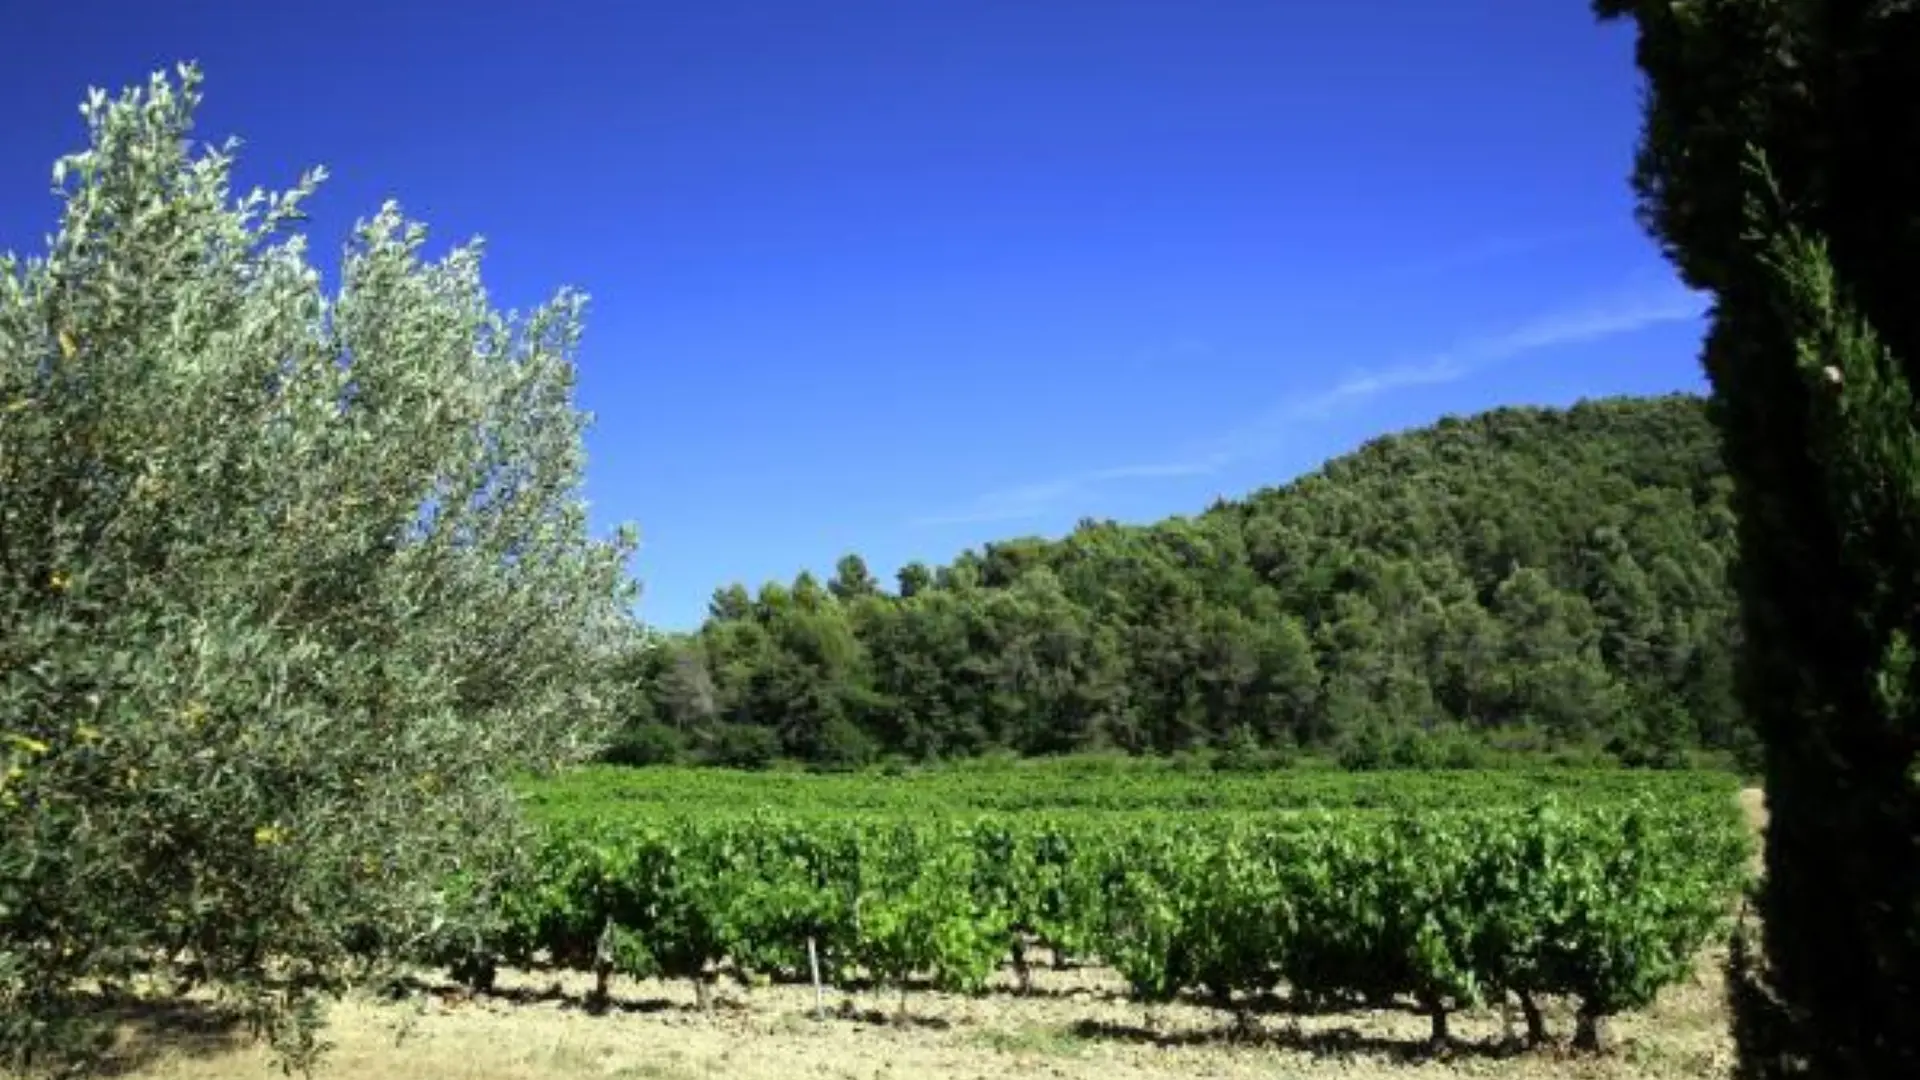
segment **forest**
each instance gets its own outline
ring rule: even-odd
[[[1334,756],[1350,767],[1484,765],[1502,755],[1613,758],[1635,765],[1679,765],[1701,751],[1749,761],[1753,742],[1735,703],[1736,603],[1727,577],[1736,537],[1719,445],[1702,398],[1676,395],[1583,401],[1569,408],[1507,407],[1376,439],[1292,482],[1145,527],[1085,519],[1064,539],[1015,538],[963,552],[943,567],[909,563],[887,589],[858,554],[845,555],[830,576],[718,589],[705,622],[694,634],[656,636],[628,662],[620,695],[624,728],[606,757],[630,765],[687,760],[746,767],[784,757],[831,769],[887,758],[934,760],[995,752],[1033,755],[1105,750],[1145,755],[1214,749],[1251,764],[1276,764],[1299,752]]]

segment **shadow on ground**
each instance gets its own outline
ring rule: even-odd
[[[77,1075],[96,1077],[123,1076],[139,1072],[166,1058],[213,1058],[239,1050],[255,1041],[251,1030],[238,1011],[213,1003],[188,1000],[99,1000],[88,1003],[82,1018],[101,1023],[118,1034],[111,1048]]]
[[[1144,1026],[1082,1019],[1068,1026],[1067,1033],[1077,1039],[1118,1041],[1164,1048],[1216,1045],[1232,1045],[1301,1052],[1318,1057],[1348,1057],[1362,1055],[1406,1063],[1456,1059],[1505,1059],[1526,1053],[1525,1047],[1516,1040],[1451,1040],[1439,1047],[1424,1039],[1398,1039],[1368,1035],[1348,1026],[1306,1032],[1292,1025],[1273,1027],[1244,1022],[1231,1022],[1215,1027],[1163,1033]]]
[[[387,997],[393,1001],[412,994],[433,996],[448,1004],[470,1001],[491,1001],[517,1006],[546,1005],[598,1015],[614,1014],[643,1015],[674,1013],[697,1016],[750,1010],[751,1004],[717,993],[704,1010],[699,1005],[660,998],[627,998],[614,993],[601,998],[590,992],[582,993],[568,990],[557,980],[543,986],[496,987],[480,993],[458,983],[406,977],[389,986]]]
[[[828,1009],[828,1015],[835,1018],[877,1026],[905,1027],[926,1030],[945,1031],[953,1029],[953,1023],[945,1018],[934,1016],[920,1016],[910,1012],[904,1013],[873,1008],[863,1009],[857,1007],[849,1000],[842,1000],[839,1005]]]

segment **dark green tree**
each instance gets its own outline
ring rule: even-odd
[[[896,576],[899,595],[903,599],[911,599],[933,586],[934,578],[933,571],[920,561],[912,561],[902,566]]]
[[[1267,746],[1307,745],[1315,740],[1315,727],[1320,715],[1320,678],[1311,639],[1301,619],[1291,615],[1280,615],[1256,623],[1254,645],[1258,670],[1257,701],[1246,719]]]
[[[1494,594],[1494,610],[1507,628],[1508,715],[1512,719],[1540,726],[1560,742],[1592,742],[1607,735],[1612,723],[1624,714],[1625,695],[1615,676],[1604,666],[1598,643],[1597,621],[1586,599],[1578,593],[1555,589],[1543,572],[1523,567],[1501,584]]]
[[[717,621],[740,620],[750,617],[753,610],[753,600],[745,586],[737,583],[716,590],[709,603],[708,611],[710,619]]]
[[[869,630],[869,650],[874,668],[877,691],[887,705],[874,713],[875,733],[886,748],[921,760],[977,752],[985,743],[977,707],[959,674],[974,653],[969,638],[969,596],[940,590],[916,594],[876,620]]]
[[[837,562],[835,572],[828,584],[828,590],[843,603],[878,595],[880,591],[879,585],[864,559],[857,554],[847,554]]]
[[[828,604],[831,594],[811,571],[801,571],[794,579],[790,595],[794,605],[804,611],[817,611]]]
[[[1648,83],[1644,134],[1634,174],[1643,220],[1688,283],[1715,296],[1704,356],[1739,521],[1739,588],[1743,641],[1740,695],[1761,736],[1770,813],[1763,896],[1764,972],[1741,972],[1735,1021],[1746,1076],[1867,1077],[1920,1076],[1920,706],[1915,640],[1920,628],[1920,434],[1914,389],[1920,357],[1920,306],[1912,302],[1920,271],[1920,5],[1892,0],[1599,0],[1601,18],[1631,17],[1637,28],[1637,62]],[[1763,973],[1773,997],[1755,989]]]

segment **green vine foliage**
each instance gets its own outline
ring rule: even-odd
[[[115,98],[95,90],[83,108],[90,145],[54,167],[60,221],[43,255],[0,258],[0,1046],[12,1059],[43,1063],[88,1047],[82,981],[127,985],[145,972],[206,981],[239,995],[298,1057],[312,1048],[313,997],[401,957],[456,947],[462,925],[498,939],[496,878],[511,866],[519,813],[503,787],[508,773],[574,759],[602,743],[609,723],[605,671],[631,635],[630,535],[590,539],[580,494],[584,417],[570,404],[583,298],[568,292],[521,319],[494,312],[481,286],[476,245],[428,260],[424,232],[389,204],[356,228],[331,295],[292,229],[323,174],[317,169],[286,194],[232,193],[233,152],[190,140],[202,80],[191,67]]]
[[[1111,814],[925,816],[758,809],[746,815],[553,822],[538,880],[513,904],[553,936],[527,943],[554,964],[585,966],[578,943],[605,918],[625,925],[653,957],[633,970],[701,977],[728,966],[745,981],[804,978],[805,942],[812,937],[827,959],[827,980],[850,986],[866,980],[903,990],[919,981],[972,992],[1031,945],[1113,966],[1148,1005],[1193,993],[1239,1015],[1279,992],[1308,1007],[1407,998],[1429,1012],[1440,1041],[1452,1010],[1509,997],[1520,999],[1539,1038],[1538,1002],[1552,996],[1578,1002],[1577,1042],[1598,1047],[1606,1017],[1648,1005],[1660,990],[1690,976],[1703,948],[1722,934],[1748,881],[1752,839],[1728,790],[1704,785],[1690,798],[1620,797],[1571,806],[1557,799],[1447,811],[1206,812],[1176,819]],[[601,871],[611,850],[631,878],[610,882]],[[616,910],[598,899],[612,892],[626,898]]]

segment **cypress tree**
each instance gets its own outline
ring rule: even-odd
[[[1599,18],[1631,17],[1637,28],[1637,62],[1647,81],[1643,137],[1634,174],[1643,222],[1689,284],[1715,297],[1703,356],[1740,519],[1738,585],[1744,636],[1740,697],[1763,743],[1770,822],[1761,895],[1763,959],[1736,949],[1735,1024],[1744,1076],[1888,1077],[1920,1075],[1920,705],[1913,643],[1920,632],[1920,441],[1914,392],[1920,353],[1920,307],[1911,300],[1920,266],[1920,8],[1901,0],[1595,0]]]

